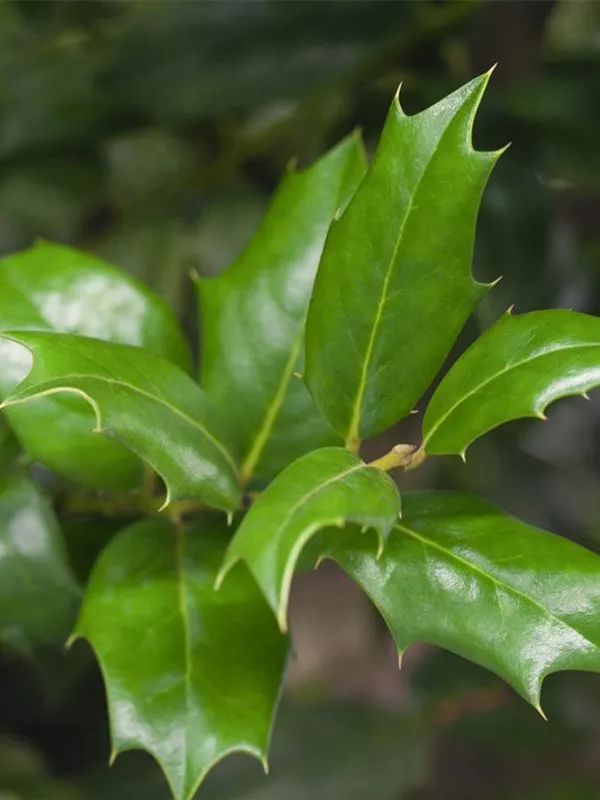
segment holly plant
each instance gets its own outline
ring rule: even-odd
[[[409,415],[440,369],[464,324],[493,284],[478,283],[471,275],[476,216],[487,179],[501,152],[476,152],[471,139],[474,118],[488,80],[487,72],[423,112],[408,117],[395,97],[371,165],[367,164],[358,134],[351,135],[309,169],[286,174],[256,234],[232,266],[217,277],[195,279],[202,321],[200,373],[195,375],[190,349],[169,308],[140,284],[91,255],[45,242],[0,261],[0,387],[3,397],[0,510],[0,632],[4,645],[26,650],[67,633],[91,643],[106,684],[113,753],[143,747],[159,761],[176,800],[190,800],[211,767],[232,751],[248,752],[266,764],[269,739],[291,643],[287,633],[287,603],[294,572],[332,558],[361,586],[385,620],[400,654],[415,640],[436,644],[472,660],[505,679],[541,713],[541,682],[551,672],[569,669],[600,671],[600,558],[572,542],[523,523],[479,497],[451,492],[400,493],[392,477],[441,455],[462,456],[471,442],[510,419],[543,416],[549,402],[600,385],[600,319],[564,309],[504,315],[449,368],[424,411],[420,445],[400,443],[370,464],[360,456],[361,443]],[[58,520],[63,513],[120,517],[124,527],[108,540],[83,588],[71,572]]]

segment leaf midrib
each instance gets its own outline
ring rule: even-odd
[[[386,272],[382,292],[380,296],[362,368],[356,395],[349,429],[346,439],[349,446],[355,446],[355,443],[360,441],[360,427],[362,407],[367,384],[368,372],[372,358],[378,331],[382,318],[392,274],[407,222],[414,208],[414,202],[423,181],[448,131],[451,127],[455,117],[452,117],[440,135],[411,193]]]
[[[241,468],[242,483],[246,484],[250,481],[274,427],[280,410],[285,400],[287,391],[300,350],[303,338],[303,330],[302,326],[293,343],[282,373],[276,392],[266,411],[263,421],[255,437]]]
[[[478,574],[491,583],[496,589],[500,588],[534,606],[542,615],[547,617],[560,626],[570,629],[579,636],[593,648],[597,649],[598,645],[593,642],[586,636],[574,627],[543,606],[539,601],[517,588],[509,584],[486,571],[480,566],[469,561],[419,532],[407,527],[406,524],[396,523],[394,528],[419,541],[424,545],[441,552],[448,558],[453,560],[462,565],[469,570]]]
[[[292,521],[299,509],[311,499],[329,486],[343,479],[349,475],[361,469],[367,468],[371,468],[366,462],[361,462],[329,478],[325,481],[314,487],[297,501],[288,511],[288,512],[276,529],[273,540],[278,539],[281,532]]]
[[[237,467],[232,457],[223,444],[204,427],[200,422],[172,404],[168,401],[125,381],[92,375],[73,373],[69,377],[74,379],[95,381],[120,386],[149,399],[166,408],[200,431],[204,437],[210,441],[220,452],[237,475]],[[2,407],[13,405],[42,396],[71,390],[70,386],[58,386],[46,390],[36,391],[32,394],[15,394],[3,403]]]
[[[422,445],[424,448],[443,423],[464,403],[471,397],[489,384],[515,369],[519,369],[521,367],[546,356],[551,356],[559,352],[564,352],[569,350],[584,349],[595,347],[600,348],[600,342],[598,343],[580,344],[563,347],[560,346],[537,353],[530,358],[515,362],[499,371],[490,377],[483,381],[453,404],[431,429],[425,437]]]
[[[274,396],[266,411],[263,421],[243,462],[241,469],[241,477],[244,484],[249,483],[265,448],[276,422],[279,413],[285,401],[287,392],[300,351],[304,337],[304,331],[306,320],[306,309],[299,326],[298,333],[293,341]],[[335,207],[337,208],[344,194],[347,176],[351,166],[352,159],[350,150],[347,158],[338,180],[338,184]],[[329,220],[328,229],[335,220],[335,210]],[[321,248],[322,255],[325,239]]]

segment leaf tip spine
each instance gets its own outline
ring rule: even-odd
[[[494,151],[492,151],[491,155],[494,161],[495,162],[500,159],[505,152],[512,146],[512,141],[509,141],[502,147]]]
[[[473,146],[473,131],[476,117],[488,83],[496,65],[493,65],[489,70],[472,81],[470,85],[472,89],[469,93],[468,97],[464,99],[462,105],[466,104],[469,99],[473,98],[473,103],[467,118],[466,133],[467,146],[472,153],[478,153]]]
[[[484,285],[488,291],[492,290],[494,288],[503,280],[504,277],[505,276],[501,275],[489,283],[485,283]]]
[[[158,509],[158,513],[161,513],[167,509],[171,502],[171,492],[170,488],[167,483],[166,488],[166,493],[165,498],[163,502]]]
[[[515,304],[511,304],[507,309],[505,313],[506,316],[513,316],[513,312],[515,307]]]
[[[111,767],[113,766],[119,754],[119,752],[117,749],[113,748],[110,753],[108,761],[108,766]]]
[[[267,777],[270,773],[270,769],[267,756],[266,755],[262,755],[259,760],[263,768],[264,773]]]
[[[323,561],[327,559],[329,555],[325,554],[321,554],[317,559],[315,563],[315,565],[313,569],[316,570],[319,568]]]
[[[466,449],[465,449],[458,454],[465,465],[467,461],[466,456]]]
[[[400,116],[405,117],[406,115],[402,107],[400,99],[401,92],[403,84],[403,81],[400,82],[395,93],[393,101],[393,105],[396,110]]]
[[[535,710],[541,717],[545,722],[548,722],[548,718],[543,710],[539,701],[536,701],[536,702],[532,704]]]
[[[489,79],[494,72],[498,66],[498,62],[495,62],[488,70],[485,74],[489,81]]]
[[[403,659],[405,651],[403,650],[399,650],[397,654],[398,665],[398,669],[401,671],[403,667]]]
[[[239,559],[235,558],[232,560],[224,562],[216,576],[213,586],[214,591],[219,591],[225,578],[231,569],[234,565]]]
[[[590,401],[591,401],[591,398],[586,390],[581,393],[581,395],[585,400]]]

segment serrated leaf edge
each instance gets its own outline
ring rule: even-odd
[[[67,393],[78,395],[90,405],[95,417],[95,427],[91,429],[91,433],[96,433],[109,437],[102,423],[102,416],[99,405],[92,397],[82,390],[71,386],[65,386],[55,387],[30,395],[19,397],[18,390],[27,379],[28,375],[8,398],[0,403],[0,411],[8,407],[23,404],[35,399],[56,394]],[[224,445],[209,432],[200,422],[169,403],[136,387],[130,383],[102,378],[101,380],[106,383],[120,385],[157,403],[164,406],[177,415],[189,422],[192,426],[197,428],[221,453],[237,477],[239,478],[239,470],[232,456]],[[165,500],[158,510],[160,512],[166,509],[171,503],[171,487],[163,474],[157,469],[153,467],[165,483],[166,491]],[[0,337],[16,343],[30,351],[35,359],[35,348],[26,344],[16,336],[0,331]],[[94,376],[77,376],[90,378]],[[140,456],[145,461],[149,462]]]
[[[488,384],[492,383],[501,376],[543,357],[570,350],[596,347],[600,350],[600,342],[591,344],[579,344],[566,347],[560,346],[538,353],[532,357],[512,364],[481,383],[471,391],[459,399],[440,419],[424,438],[421,446],[427,453],[427,443],[439,428],[454,412],[458,407]],[[553,403],[568,396],[575,396],[579,395],[590,401],[587,391],[567,391],[552,396],[547,400],[542,396],[540,403],[534,403],[533,411],[529,413],[519,414],[518,417],[508,419],[499,424],[504,424],[519,419],[537,419],[543,421],[547,421],[546,409]],[[466,451],[474,441],[494,429],[498,425],[493,425],[470,440],[458,455],[466,462]],[[589,388],[600,383],[600,379],[588,387]],[[446,453],[432,453],[432,455],[442,455]]]
[[[259,428],[253,437],[252,443],[245,454],[240,471],[242,485],[247,485],[251,480],[269,439],[279,413],[284,403],[291,378],[295,375],[294,370],[300,354],[304,338],[305,318],[299,324],[298,334],[293,343],[275,392],[262,420]],[[360,130],[356,128],[324,155],[321,160],[303,170],[297,170],[297,159],[292,158],[288,163],[284,180],[294,176],[305,176],[322,161],[349,144],[356,146],[366,174],[368,167],[367,155]],[[349,156],[339,177],[337,191],[338,200],[343,188],[350,161]],[[195,282],[203,296],[204,289],[216,278],[210,279],[201,278],[196,271]],[[341,212],[339,206],[333,214],[330,224],[338,218]],[[350,149],[347,156],[352,155]]]
[[[334,517],[306,527],[296,541],[287,560],[281,587],[279,603],[275,613],[280,630],[284,635],[288,632],[287,615],[291,583],[298,560],[303,549],[311,538],[322,529],[329,527],[343,528],[347,524],[353,524],[353,520],[340,517]],[[334,476],[310,491],[294,504],[287,515],[290,519],[297,509],[312,497],[328,486],[361,469],[377,469],[366,463],[362,462],[353,466]],[[214,586],[215,590],[219,590],[225,578],[230,571],[238,562],[243,561],[254,578],[253,572],[247,559],[243,556],[235,554],[230,559],[226,553],[221,567],[217,575]],[[385,538],[392,526],[387,530],[385,525],[366,525],[362,527],[363,533],[366,529],[375,531],[378,539],[377,558],[382,554],[385,544]]]
[[[348,449],[356,450],[360,439],[360,422],[363,400],[367,384],[368,372],[374,348],[377,334],[387,297],[388,289],[395,261],[407,221],[413,209],[414,200],[429,165],[426,165],[414,190],[411,194],[410,203],[406,211],[396,239],[395,245],[387,267],[383,286],[376,311],[371,333],[363,360],[359,382],[355,396],[349,429],[345,437]],[[491,75],[497,65],[493,65],[488,72],[480,76],[480,83],[476,90],[478,94],[467,123],[467,146],[472,153],[486,154],[487,151],[477,151],[473,148],[472,135],[475,118]],[[400,84],[395,94],[393,103],[397,111],[403,118],[407,117],[400,103],[400,92],[402,84]],[[487,153],[491,157],[498,159],[509,145],[499,150]],[[488,286],[477,281],[471,276],[474,285],[484,291]],[[446,132],[447,127],[442,134],[432,154],[436,152]]]
[[[212,770],[223,760],[236,753],[248,755],[260,762],[266,775],[269,774],[268,754],[260,748],[243,744],[230,747],[217,754],[201,772],[192,789],[186,794],[178,793],[170,777],[164,768],[158,755],[153,750],[140,746],[120,747],[112,746],[108,760],[109,766],[113,766],[118,756],[127,752],[141,751],[150,753],[158,765],[165,778],[174,797],[178,800],[192,800],[201,785]],[[101,673],[105,687],[108,687],[108,676],[106,668],[89,637],[81,633],[74,632],[67,641],[65,646],[69,648],[77,641],[81,640],[86,642],[93,652]],[[107,711],[109,719],[109,726],[111,733],[111,741],[114,737],[114,726],[112,710],[110,704],[107,704]],[[275,714],[271,721],[272,730]]]
[[[559,625],[572,631],[590,646],[597,649],[596,645],[574,628],[551,612],[546,609],[534,598],[488,573],[477,565],[463,558],[459,555],[443,547],[433,540],[401,523],[397,523],[392,527],[398,530],[403,534],[419,541],[425,546],[441,551],[445,556],[465,565],[471,571],[476,572],[495,586],[499,586],[510,594],[517,595],[536,607],[546,616]],[[517,690],[523,697],[539,714],[547,722],[547,718],[540,702],[542,685],[545,678],[552,673],[565,670],[560,669],[556,670],[550,665],[536,674],[532,674],[533,684],[529,689],[523,684],[523,691]],[[367,589],[360,584],[361,588],[369,598],[381,616],[393,637],[393,627],[386,613],[382,611],[376,600]],[[403,656],[412,645],[416,644],[421,640],[415,639],[403,648],[398,650],[399,664],[400,669]],[[333,554],[326,553],[320,558],[318,563],[327,560],[337,561]],[[508,682],[504,677],[500,675],[503,681]],[[485,667],[493,672],[493,668]],[[437,642],[428,642],[435,645]]]
[[[253,439],[252,444],[245,457],[240,470],[243,486],[250,482],[256,467],[259,462],[274,426],[281,408],[285,400],[287,392],[301,349],[303,338],[303,325],[301,325],[300,330],[294,342],[283,370],[275,393],[266,411],[259,430]]]
[[[109,766],[112,766],[120,754],[137,750],[149,752],[158,764],[176,800],[192,800],[204,780],[214,767],[227,757],[235,753],[247,754],[260,762],[266,775],[269,773],[268,752],[276,711],[283,686],[281,685],[269,726],[267,743],[265,749],[248,744],[239,744],[225,749],[217,754],[200,773],[193,786],[188,793],[179,792],[172,782],[171,777],[163,766],[160,756],[154,750],[141,746],[119,747],[112,744],[116,738],[112,703],[107,703],[107,709],[112,746],[109,758]],[[189,647],[189,617],[185,595],[186,581],[183,566],[183,551],[185,543],[185,533],[178,528],[172,531],[176,537],[175,549],[177,569],[178,597],[183,630],[186,671],[183,678],[185,689],[185,701],[189,720],[189,707],[190,673],[192,665],[191,653]],[[65,645],[69,650],[76,640],[85,640],[92,650],[100,670],[107,695],[109,694],[109,672],[102,658],[94,646],[91,638],[77,630],[78,623]],[[185,732],[185,749],[187,750],[188,725],[186,721]]]

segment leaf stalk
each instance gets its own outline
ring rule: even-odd
[[[426,454],[423,448],[417,448],[416,446],[407,444],[396,444],[389,452],[377,459],[369,463],[369,466],[375,467],[384,471],[389,471],[393,469],[401,469],[404,471],[409,471],[414,469],[421,465],[426,458]]]

